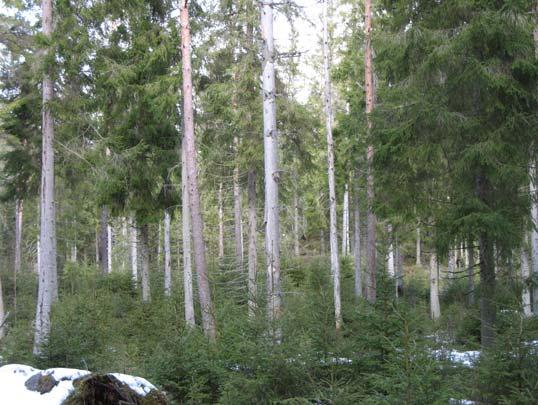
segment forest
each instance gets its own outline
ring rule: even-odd
[[[0,0],[0,404],[538,404],[538,0]],[[24,396],[9,393],[12,375],[32,376],[38,368],[50,370],[52,386]],[[67,382],[71,384],[56,403],[43,394]],[[113,386],[106,395],[94,387]]]

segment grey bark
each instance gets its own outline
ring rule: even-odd
[[[531,163],[529,171],[530,177],[531,214],[530,248],[531,252],[531,273],[535,278],[538,274],[538,208],[537,179],[536,162],[534,159]],[[532,305],[534,316],[538,315],[538,286],[534,286],[532,292]]]
[[[343,199],[343,211],[342,234],[342,256],[349,256],[350,252],[350,239],[349,234],[350,236],[349,227],[349,195],[348,184],[345,184],[345,187]]]
[[[165,296],[171,296],[172,288],[171,251],[170,244],[170,235],[171,217],[169,209],[165,209],[164,214],[164,292]]]
[[[223,198],[223,184],[222,181],[219,185],[218,198],[218,224],[219,228],[218,245],[218,256],[221,260],[224,256],[224,221]]]
[[[191,234],[189,199],[187,180],[187,172],[185,150],[184,144],[184,140],[181,154],[182,158],[182,230],[183,252],[183,276],[184,298],[184,307],[185,321],[188,327],[195,327],[194,299],[193,288],[192,263]]]
[[[437,256],[435,252],[433,252],[430,257],[430,313],[431,319],[435,321],[435,320],[439,319],[440,315],[439,290],[439,268],[438,263]]]
[[[293,203],[293,209],[294,215],[293,213],[294,218],[293,227],[294,249],[294,253],[297,258],[300,254],[299,229],[299,201],[297,189],[297,185],[294,186]]]
[[[42,91],[42,156],[41,179],[40,212],[40,238],[41,244],[40,255],[39,282],[35,326],[33,353],[39,357],[42,353],[42,347],[47,342],[50,332],[51,325],[50,320],[52,306],[58,295],[57,280],[56,245],[56,227],[54,193],[55,188],[54,179],[54,136],[53,117],[50,105],[54,95],[54,91],[49,68],[46,68],[43,78]],[[51,37],[53,30],[53,22],[52,17],[53,9],[52,0],[42,0],[42,27],[44,37]]]
[[[387,229],[389,244],[387,256],[387,268],[388,274],[391,278],[395,276],[395,258],[394,249],[393,234],[392,225],[388,223]]]
[[[420,227],[417,227],[416,232],[416,265],[418,266],[422,266],[421,254],[421,231]]]
[[[265,250],[268,304],[268,317],[270,322],[278,320],[281,316],[280,255],[280,228],[278,191],[280,175],[278,157],[278,134],[276,120],[276,107],[275,66],[273,24],[273,0],[267,0],[261,3],[261,32],[263,44],[262,57],[262,84],[263,106],[264,140],[265,203]],[[274,337],[278,340],[280,336],[280,330],[275,330]]]
[[[17,199],[15,206],[15,241],[14,264],[14,273],[16,274],[20,273],[21,269],[22,261],[22,240],[23,218],[23,199]]]
[[[527,317],[532,315],[531,300],[530,292],[528,287],[526,283],[528,279],[530,274],[529,265],[529,259],[525,244],[524,242],[520,248],[521,277],[522,283],[522,304],[523,314]]]
[[[0,342],[5,335],[5,321],[6,315],[3,297],[2,283],[0,277]]]
[[[189,21],[188,0],[182,0],[180,13],[181,27],[182,68],[183,78],[183,104],[185,149],[187,173],[187,180],[189,195],[189,206],[190,210],[195,264],[197,272],[198,289],[200,305],[202,316],[202,324],[205,335],[212,341],[216,341],[216,325],[211,295],[206,258],[206,249],[203,232],[203,224],[200,199],[198,187],[196,153],[194,127],[193,102],[191,68],[191,42]]]
[[[109,244],[109,212],[107,206],[101,206],[100,219],[99,244],[99,261],[101,269],[102,274],[105,275],[109,273],[109,257],[110,259],[109,252],[110,247]]]
[[[253,167],[250,167],[248,173],[248,256],[248,311],[250,317],[254,316],[257,305],[257,224],[256,201],[256,175]]]
[[[234,234],[235,246],[236,262],[240,271],[244,271],[244,260],[243,237],[242,212],[241,189],[239,181],[239,168],[236,162],[233,173],[233,194],[234,216]],[[237,136],[234,136],[233,141],[235,153],[238,154],[238,145],[239,141]]]
[[[150,287],[150,280],[149,269],[150,265],[149,252],[149,228],[148,224],[143,224],[140,228],[140,243],[141,265],[141,277],[142,299],[143,302],[148,302],[151,300]]]
[[[328,30],[330,7],[331,7],[330,0],[325,0],[323,12],[323,60],[325,89],[324,100],[325,117],[327,141],[328,174],[329,192],[329,207],[330,225],[329,232],[330,244],[331,272],[333,284],[333,294],[335,318],[335,326],[337,331],[341,330],[342,324],[340,282],[340,267],[338,253],[337,220],[336,209],[335,178],[334,155],[334,146],[332,128],[333,122],[332,95],[330,75],[330,63],[329,34]]]
[[[468,287],[468,301],[469,305],[474,305],[475,299],[474,288],[475,290],[474,281],[474,276],[475,266],[474,253],[473,242],[474,241],[470,240],[466,243],[468,244],[467,249],[467,255]]]
[[[138,244],[136,219],[132,214],[129,219],[130,236],[130,248],[131,270],[131,275],[135,285],[138,283],[138,251],[137,253]]]
[[[353,203],[353,209],[354,225],[353,229],[354,241],[354,287],[355,297],[360,298],[362,295],[362,279],[361,256],[361,243],[360,220],[360,208],[359,191],[358,178],[354,178]]]

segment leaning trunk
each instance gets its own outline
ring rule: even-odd
[[[216,326],[210,288],[205,254],[206,250],[203,232],[203,225],[197,175],[196,151],[194,135],[194,126],[191,66],[191,44],[188,5],[188,0],[182,0],[180,16],[181,22],[181,35],[183,87],[184,132],[188,190],[194,250],[194,256],[197,273],[199,298],[202,317],[202,324],[205,335],[212,341],[216,341]]]
[[[14,273],[16,274],[20,273],[21,269],[22,257],[22,237],[23,215],[23,199],[17,199],[15,209],[15,241],[14,264]]]
[[[280,234],[279,211],[278,186],[280,175],[278,160],[278,135],[276,121],[276,90],[275,83],[273,21],[273,0],[267,0],[261,3],[261,32],[263,44],[262,59],[262,83],[263,105],[264,142],[265,203],[265,215],[266,219],[265,240],[265,247],[268,305],[268,317],[270,322],[278,320],[281,315],[280,256]],[[274,336],[278,341],[280,337],[280,330],[276,330]]]
[[[148,224],[141,225],[140,234],[140,249],[142,265],[141,277],[142,297],[142,302],[149,302],[151,298],[150,294],[149,263],[149,228]]]
[[[329,188],[329,206],[330,224],[329,231],[330,245],[331,271],[333,282],[333,293],[335,317],[335,326],[337,331],[341,330],[342,324],[340,286],[340,269],[338,253],[337,226],[335,183],[334,150],[334,146],[332,130],[333,118],[330,72],[329,71],[330,67],[328,22],[329,16],[330,0],[326,0],[323,12],[323,50],[325,91],[324,102],[327,139],[328,178]]]
[[[376,226],[377,222],[376,217],[373,211],[374,193],[373,161],[374,155],[374,148],[370,144],[367,149],[367,226],[368,230],[367,251],[367,284],[366,289],[368,301],[373,304],[376,300]],[[375,100],[375,94],[373,74],[373,62],[371,41],[372,25],[372,0],[365,0],[365,85],[367,124],[367,130],[370,134],[372,127],[371,113],[373,112]]]
[[[48,67],[43,77],[42,90],[43,94],[42,117],[42,157],[41,180],[40,211],[40,238],[41,244],[40,255],[39,282],[35,326],[35,332],[33,353],[38,356],[42,354],[43,345],[47,342],[50,331],[50,319],[53,302],[57,299],[58,292],[57,281],[56,242],[56,228],[54,194],[54,135],[53,118],[50,105],[53,99],[53,85]],[[42,0],[42,26],[44,36],[50,38],[53,30],[52,11],[52,0]]]
[[[181,154],[182,158],[182,229],[183,251],[183,273],[184,295],[184,307],[185,321],[188,327],[195,327],[194,299],[193,292],[192,261],[191,234],[189,200],[187,181],[187,175],[185,149],[184,145],[185,141],[183,141],[182,152]]]
[[[171,218],[170,214],[169,209],[165,209],[164,224],[164,292],[165,296],[171,296],[172,286],[171,263],[170,236],[170,232]]]

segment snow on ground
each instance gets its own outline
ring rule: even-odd
[[[446,359],[454,363],[457,363],[469,367],[473,367],[475,363],[476,363],[480,356],[480,351],[466,351],[450,350],[440,349],[438,350],[433,350],[432,353],[435,359]]]
[[[64,368],[55,368],[44,370],[35,369],[29,366],[17,364],[11,364],[0,367],[0,403],[12,405],[60,405],[74,389],[73,386],[73,381],[78,378],[88,375],[90,371]],[[29,378],[39,373],[46,375],[51,375],[55,380],[60,382],[48,393],[42,394],[38,392],[27,389],[25,383]],[[117,373],[110,374],[125,384],[143,397],[156,387],[143,378]]]

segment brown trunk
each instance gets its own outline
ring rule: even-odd
[[[376,217],[373,211],[374,193],[373,163],[374,153],[374,148],[369,144],[367,152],[367,244],[367,266],[366,271],[367,275],[366,288],[366,297],[369,302],[373,304],[376,300],[376,226],[377,222]],[[365,0],[365,85],[367,124],[367,130],[369,134],[372,128],[371,115],[375,102],[375,94],[373,74],[373,62],[371,41],[372,25],[372,0]]]
[[[205,254],[206,250],[203,232],[203,224],[197,176],[196,149],[195,145],[191,69],[191,45],[188,4],[188,0],[181,0],[181,9],[180,14],[181,30],[183,89],[184,132],[186,152],[187,180],[189,196],[189,206],[190,210],[195,263],[197,274],[199,298],[202,317],[202,324],[205,335],[212,341],[216,341],[216,326],[210,288]]]

